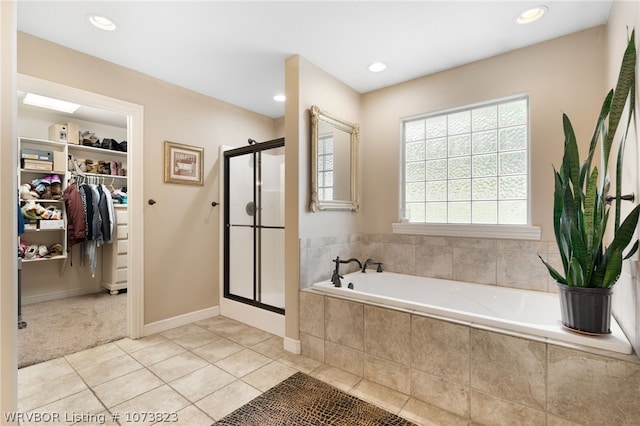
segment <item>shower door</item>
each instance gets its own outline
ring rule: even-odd
[[[271,311],[284,314],[284,138],[259,143],[250,140],[253,144],[224,152],[224,297]]]

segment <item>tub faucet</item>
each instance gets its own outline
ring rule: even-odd
[[[377,272],[380,273],[382,272],[382,262],[376,262],[372,259],[368,258],[364,263],[361,270],[362,273],[365,273],[368,265],[377,265]]]
[[[340,274],[339,269],[339,265],[348,263],[355,262],[362,268],[362,264],[359,260],[355,258],[351,258],[346,260],[340,260],[339,255],[332,261],[336,264],[335,269],[332,275],[331,280],[335,287],[341,287],[342,285],[340,279],[343,278]]]

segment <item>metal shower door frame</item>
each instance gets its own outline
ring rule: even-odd
[[[223,164],[224,170],[224,197],[223,210],[224,230],[223,297],[263,309],[284,315],[285,309],[260,302],[261,278],[261,229],[280,229],[284,230],[284,226],[269,226],[261,224],[261,190],[255,183],[261,170],[259,158],[262,151],[283,147],[285,142],[283,137],[267,141],[225,151]],[[253,225],[231,225],[230,220],[230,197],[231,193],[230,170],[230,158],[251,154],[256,165],[253,169],[253,205],[257,206],[256,212],[253,216]],[[248,298],[231,293],[230,286],[230,252],[231,230],[233,226],[249,227],[253,228],[253,299]]]

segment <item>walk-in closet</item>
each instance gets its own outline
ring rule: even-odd
[[[47,92],[35,93],[18,87],[17,153],[19,234],[18,238],[19,278],[18,364],[23,367],[127,336],[127,277],[129,242],[128,180],[130,172],[128,166],[127,116],[83,105],[50,105],[51,99],[37,98]],[[73,107],[65,113],[51,108]]]

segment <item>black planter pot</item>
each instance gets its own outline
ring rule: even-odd
[[[610,327],[612,288],[592,288],[574,287],[559,283],[556,283],[559,290],[559,296],[561,308],[562,324],[566,327],[580,332],[592,334],[610,334]]]

